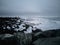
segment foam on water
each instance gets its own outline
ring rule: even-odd
[[[43,30],[43,31],[53,29],[60,29],[60,21],[56,20],[51,20],[45,17],[45,18],[40,17],[42,18],[38,17],[32,17],[34,18],[31,17],[29,18],[25,18],[25,22],[28,22],[29,24],[33,23],[31,24],[36,24],[34,25],[33,26]],[[53,17],[52,16],[52,18],[53,18]]]

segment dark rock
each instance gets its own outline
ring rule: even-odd
[[[59,37],[60,35],[60,29],[53,29],[55,30],[50,30],[42,32],[39,36],[42,38],[45,38],[46,37],[46,38],[51,37]],[[45,36],[45,37],[44,37],[44,36]]]

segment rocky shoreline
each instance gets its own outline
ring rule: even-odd
[[[24,19],[22,19],[18,17],[0,17],[0,45],[60,45],[60,40],[59,42],[60,38],[60,29],[51,29],[53,30],[42,31],[42,30],[32,26],[32,25],[25,23],[24,24]]]

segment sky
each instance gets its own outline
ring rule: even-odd
[[[38,16],[39,15],[39,16],[60,16],[60,0],[0,0],[0,16],[6,16],[7,15],[7,16],[10,16],[14,14],[16,14],[14,16],[18,15],[17,16],[21,16],[23,13],[25,16],[26,14],[29,15],[29,14],[32,14],[32,15],[30,15],[31,17],[32,15]],[[10,15],[10,14],[12,14]],[[18,14],[19,14],[19,15]]]

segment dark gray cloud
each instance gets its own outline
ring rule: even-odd
[[[29,14],[27,15],[32,14],[33,15],[34,14],[42,16],[42,15],[45,16],[51,16],[49,15],[54,16],[59,16],[60,14],[60,0],[0,0],[0,15],[7,15],[11,14],[11,15],[15,14],[16,17],[17,14],[21,14],[17,16],[20,16],[22,14]]]

